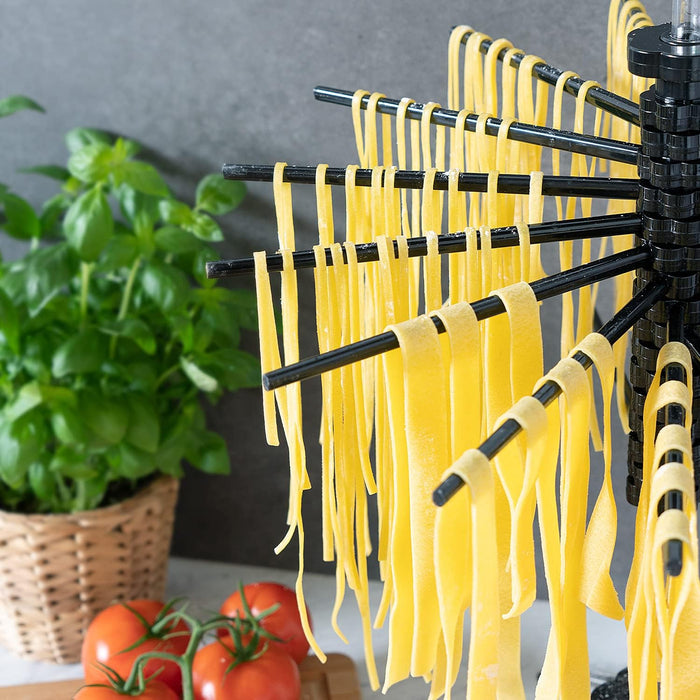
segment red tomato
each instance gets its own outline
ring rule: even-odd
[[[162,602],[150,600],[135,600],[127,603],[138,615],[134,613],[122,604],[110,606],[97,615],[89,625],[82,647],[81,659],[87,683],[108,683],[107,675],[99,668],[98,663],[107,665],[126,680],[134,662],[143,652],[158,651],[181,655],[186,649],[189,639],[189,628],[180,620],[168,633],[178,632],[185,633],[167,640],[155,638],[146,639],[132,650],[121,653],[144,637],[164,607]],[[149,677],[159,669],[164,669],[158,676],[158,681],[166,685],[179,695],[182,688],[181,673],[179,667],[174,662],[152,659],[145,666],[145,676]],[[150,626],[144,626],[139,614]]]
[[[302,691],[298,666],[289,655],[270,646],[261,656],[254,660],[242,662],[226,673],[234,659],[232,651],[226,647],[222,641],[217,641],[200,649],[195,656],[192,669],[195,700],[229,700],[241,698],[260,700],[298,700]]]
[[[145,700],[179,700],[179,695],[166,685],[157,680],[154,680],[147,683],[145,690],[141,694],[125,696],[110,686],[96,686],[90,687],[86,686],[80,689],[77,694],[73,696],[73,700],[123,700],[127,697],[136,697]]]
[[[305,658],[309,650],[309,644],[305,637],[301,622],[295,591],[281,584],[270,582],[259,582],[244,586],[243,591],[247,602],[253,615],[257,615],[277,604],[280,608],[260,622],[263,628],[283,641],[278,643],[270,640],[269,645],[278,647],[299,663]],[[219,610],[222,615],[232,617],[237,614],[241,617],[246,617],[239,592],[234,592],[223,604]],[[225,630],[220,630],[221,637],[227,634]]]

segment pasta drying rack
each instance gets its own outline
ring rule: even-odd
[[[655,372],[659,349],[670,340],[684,342],[696,363],[700,363],[700,165],[700,0],[674,0],[672,23],[635,29],[628,37],[628,63],[631,74],[656,80],[636,103],[596,86],[585,91],[585,100],[612,115],[641,128],[641,145],[513,121],[508,130],[508,139],[638,166],[639,179],[544,176],[542,194],[637,200],[636,212],[549,222],[530,226],[530,243],[558,242],[636,233],[636,247],[532,282],[531,286],[538,301],[636,270],[632,299],[597,330],[612,344],[633,329],[627,390],[630,428],[628,456],[627,500],[637,505],[642,481],[643,403]],[[272,390],[399,347],[396,335],[391,331],[274,370],[263,377],[264,388]],[[491,460],[522,428],[512,419],[506,421],[477,448]],[[692,437],[696,490],[700,480],[700,372],[694,373]],[[273,166],[225,165],[222,172],[227,179],[273,181]],[[253,258],[207,263],[209,278],[253,273]],[[673,539],[664,546],[664,564],[668,575],[677,576],[682,568],[682,543]],[[530,177],[523,175],[499,175],[498,192],[527,195]],[[313,91],[317,100],[351,107],[354,92],[319,86]],[[499,297],[489,296],[471,304],[479,321],[506,311]],[[436,488],[432,497],[440,507],[465,483],[454,473]],[[438,236],[438,250],[443,254],[466,250],[465,233],[449,233]],[[516,246],[520,240],[515,225],[491,230],[492,247]],[[315,183],[316,168],[286,166],[282,180],[292,183]],[[425,179],[423,171],[396,171],[394,185],[400,188],[421,188]],[[459,190],[486,192],[487,174],[460,173]],[[672,403],[658,416],[658,426],[685,423],[684,407]],[[554,86],[563,71],[541,62],[533,67],[533,76]],[[436,107],[429,120],[436,125],[455,128],[458,112]],[[548,380],[533,396],[546,406],[562,392],[558,384]],[[380,259],[376,242],[356,245],[358,263]],[[311,268],[316,264],[313,250],[293,252],[294,269]],[[397,115],[400,101],[382,96],[375,105],[378,113]],[[409,257],[427,255],[427,238],[407,239]],[[662,499],[662,509],[683,508],[682,493],[669,490]],[[325,184],[344,185],[346,169],[327,168]],[[624,683],[619,681],[597,689],[597,698],[614,697]],[[570,77],[563,86],[567,93],[577,96],[585,82],[578,77]],[[670,364],[661,380],[685,379],[683,366]],[[422,119],[425,105],[413,102],[406,109],[407,119]],[[488,117],[484,126],[487,135],[498,136],[502,120]],[[358,169],[355,185],[366,186],[371,183],[372,170]],[[268,254],[267,270],[282,270],[282,255]],[[435,189],[448,189],[448,173],[436,173]],[[478,115],[472,114],[463,122],[466,131],[476,131]],[[587,369],[593,360],[580,350],[573,358]],[[511,65],[519,65],[525,55],[510,53]],[[446,330],[437,317],[431,317],[439,333]],[[484,39],[479,50],[486,54],[492,42]],[[671,450],[664,461],[678,461],[680,456]],[[325,250],[327,265],[334,263],[330,249]],[[360,106],[366,108],[370,99],[365,95]],[[505,48],[497,55],[501,61],[507,56]]]

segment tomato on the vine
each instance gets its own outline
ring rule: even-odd
[[[87,683],[109,683],[108,677],[99,664],[107,666],[123,678],[127,678],[135,661],[142,653],[156,651],[180,655],[186,650],[190,636],[188,626],[181,621],[167,627],[163,634],[166,638],[154,635],[152,627],[168,610],[163,602],[151,600],[136,600],[123,604],[114,604],[97,615],[89,625],[82,647],[81,659]],[[158,676],[159,683],[166,685],[179,695],[182,689],[182,680],[179,666],[173,662],[156,659],[152,659],[143,667],[146,679],[162,668]]]
[[[73,700],[123,700],[127,697],[141,698],[143,700],[179,700],[179,695],[166,685],[157,680],[147,682],[145,689],[140,694],[125,696],[111,686],[103,685],[83,686],[73,698]]]
[[[234,665],[236,652],[231,649],[229,641],[218,640],[200,649],[195,656],[192,669],[195,700],[229,700],[233,698],[249,698],[257,700],[298,700],[302,691],[298,666],[289,655],[271,646],[254,658]]]
[[[303,630],[295,591],[288,587],[278,583],[268,582],[259,582],[243,586],[243,594],[252,614],[256,616],[276,605],[280,606],[275,612],[263,618],[259,625],[272,635],[277,637],[282,641],[264,640],[271,647],[277,647],[286,653],[299,663],[305,658],[309,650],[309,645]],[[240,592],[234,592],[221,606],[220,613],[228,617],[247,617]],[[225,630],[220,630],[220,637],[228,634]]]

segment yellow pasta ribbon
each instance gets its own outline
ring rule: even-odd
[[[590,414],[590,389],[585,370],[578,362],[570,358],[563,358],[537,385],[537,389],[545,380],[554,381],[562,388],[563,401],[559,401],[562,412],[566,408],[566,421],[562,422],[561,487],[561,545],[559,594],[554,602],[559,608],[552,616],[558,620],[559,630],[553,624],[542,673],[538,682],[537,697],[547,698],[558,697],[584,698],[590,695],[585,606],[579,600],[581,569],[581,554],[584,540],[589,469],[588,432],[588,418]]]
[[[467,685],[467,700],[495,700],[499,683],[499,675],[503,670],[499,662],[499,650],[500,630],[502,624],[499,597],[493,593],[498,589],[499,571],[496,536],[497,528],[493,474],[489,461],[484,454],[475,449],[469,449],[443,475],[443,479],[452,474],[458,474],[468,487],[470,491],[472,536],[472,588],[470,614],[471,620]]]
[[[405,422],[409,475],[412,567],[414,617],[411,671],[412,675],[428,675],[433,668],[440,631],[440,621],[434,569],[434,550],[435,508],[430,506],[432,491],[449,461],[448,421],[444,410],[424,411],[428,401],[437,406],[447,407],[441,349],[436,327],[428,317],[423,316],[391,327],[399,340],[402,355],[405,386]]]
[[[604,465],[603,482],[584,538],[581,589],[581,601],[590,608],[601,614],[614,619],[622,619],[623,612],[609,572],[616,538],[617,514],[611,476],[612,449],[611,418],[610,412],[615,373],[614,358],[611,345],[605,337],[597,333],[591,333],[580,342],[575,350],[585,353],[593,361],[601,382],[604,423]]]
[[[464,612],[469,607],[471,595],[471,506],[468,489],[460,489],[446,505],[437,510],[435,541],[435,566],[441,624],[446,656],[445,667],[445,699],[450,700],[452,686],[458,673],[462,652]],[[463,302],[442,309],[434,314],[441,319],[446,329],[449,342],[450,372],[450,461],[455,462],[462,453],[479,440],[481,419],[481,365],[478,323],[472,307],[467,303]]]

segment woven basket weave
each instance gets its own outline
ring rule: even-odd
[[[178,481],[170,477],[160,477],[132,498],[105,508],[71,514],[27,515],[0,512],[0,644],[22,658],[60,663],[73,663],[79,660],[83,634],[92,618],[111,603],[137,598],[163,598],[168,556],[172,534]]]

